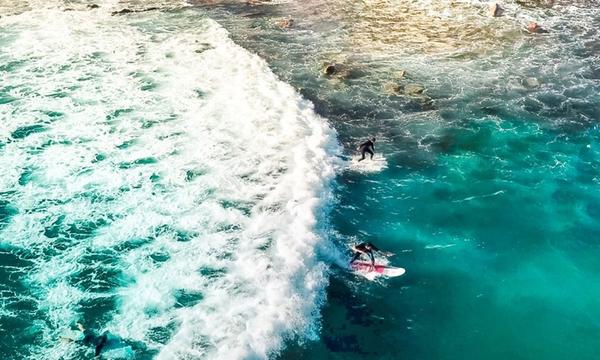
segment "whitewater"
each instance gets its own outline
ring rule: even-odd
[[[0,241],[2,305],[0,323],[4,339],[0,352],[3,358],[38,359],[76,359],[94,352],[59,338],[77,323],[116,335],[132,346],[135,358],[180,359],[262,359],[278,352],[287,339],[315,339],[319,329],[319,311],[327,282],[327,266],[318,255],[327,242],[325,216],[329,207],[338,146],[335,132],[292,87],[279,80],[262,59],[234,44],[222,27],[198,11],[182,6],[123,15],[110,14],[121,9],[108,0],[93,10],[79,3],[66,10],[65,4],[23,7],[0,18],[0,169]]]

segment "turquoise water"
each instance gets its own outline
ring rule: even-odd
[[[306,1],[251,5],[237,2],[202,4],[183,10],[177,2],[156,3],[164,9],[112,17],[113,3],[92,11],[82,7],[68,12],[50,8],[0,18],[1,69],[2,73],[0,162],[6,170],[0,180],[0,288],[3,298],[0,326],[2,358],[80,358],[92,350],[59,340],[79,320],[92,328],[117,334],[138,358],[283,359],[596,359],[600,329],[599,293],[600,175],[600,100],[598,31],[600,18],[597,7],[585,1],[529,6],[524,1],[506,2],[503,18],[486,17],[487,4],[475,1],[371,2]],[[389,261],[408,270],[402,277],[369,281],[345,271],[348,244],[366,240],[397,254]],[[386,158],[387,168],[359,171],[345,163],[360,140],[375,135],[377,152]],[[549,29],[548,34],[530,34],[522,29],[532,19]],[[334,62],[341,71],[330,78],[320,73],[324,65]],[[406,94],[403,89],[416,84],[423,87],[423,94]],[[278,21],[289,16],[295,20],[291,28],[282,28]],[[122,6],[144,9],[131,1]]]

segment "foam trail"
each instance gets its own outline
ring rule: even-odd
[[[323,240],[319,222],[331,196],[329,184],[334,174],[333,156],[338,150],[334,132],[291,87],[277,79],[262,60],[233,43],[224,29],[193,11],[139,13],[126,17],[110,16],[110,8],[99,11],[36,10],[2,19],[0,31],[6,43],[1,61],[14,63],[4,79],[14,100],[0,106],[4,125],[0,164],[11,175],[0,178],[3,195],[18,211],[2,231],[3,243],[13,248],[29,249],[36,261],[27,281],[35,291],[36,303],[45,323],[35,328],[42,340],[27,350],[33,358],[54,359],[76,357],[82,350],[72,344],[55,342],[55,333],[82,319],[129,340],[142,342],[157,359],[196,358],[227,359],[264,358],[278,351],[287,337],[311,338],[317,333],[319,308],[326,283],[326,266],[316,258],[316,249]]]

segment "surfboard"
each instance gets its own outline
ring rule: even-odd
[[[394,267],[377,264],[373,268],[371,263],[367,262],[356,261],[349,266],[354,272],[362,275],[366,275],[367,278],[373,278],[379,276],[395,277],[403,275],[406,271],[404,268]]]
[[[365,160],[358,161],[361,157],[360,155],[356,155],[351,158],[348,162],[347,169],[353,171],[368,173],[371,172],[379,172],[387,168],[387,161],[381,153],[376,153],[372,159],[370,159],[368,153]]]

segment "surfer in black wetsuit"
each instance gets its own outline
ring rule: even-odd
[[[107,343],[108,339],[108,335],[106,332],[102,335],[98,335],[91,330],[85,329],[81,323],[77,323],[77,327],[83,334],[83,338],[75,340],[67,337],[62,338],[68,341],[74,341],[86,345],[95,347],[95,357],[99,356],[102,350]]]
[[[370,154],[370,158],[372,161],[374,154],[374,147],[375,137],[371,138],[373,139],[369,139],[359,145],[358,149],[361,153],[362,157],[358,160],[359,162],[365,159],[365,154],[368,153]]]
[[[375,266],[373,251],[379,251],[379,249],[369,242],[365,242],[367,243],[361,243],[357,245],[352,246],[352,251],[353,249],[354,254],[350,262],[350,264],[351,264],[357,260],[362,254],[364,254],[368,255],[371,260],[372,266]]]
[[[384,256],[393,256],[394,254],[390,252],[383,252],[376,247],[376,246],[369,242],[366,242],[351,246],[351,248],[354,253],[352,258],[350,262],[350,265],[360,258],[361,255],[366,254],[370,258],[373,269],[376,263],[375,262],[373,252],[375,251],[379,253]]]

